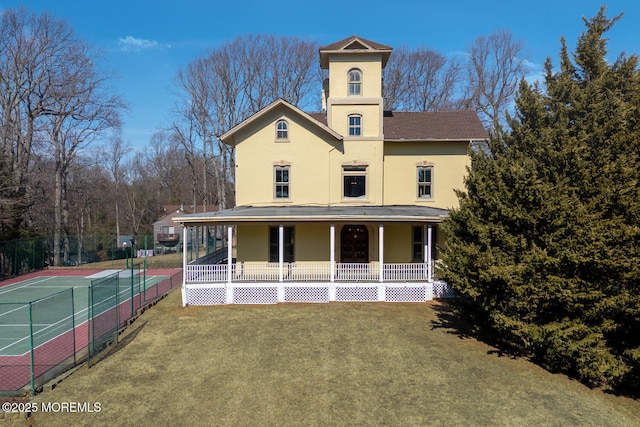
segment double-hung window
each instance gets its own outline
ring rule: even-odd
[[[294,227],[290,226],[283,226],[283,262],[294,262]],[[269,226],[269,262],[279,262],[279,226]]]
[[[348,78],[348,92],[349,96],[361,95],[362,75],[361,71],[357,69],[353,69],[349,71]]]
[[[433,199],[433,166],[417,166],[417,197],[420,199]]]
[[[276,199],[289,199],[290,195],[290,166],[274,166],[274,193]]]
[[[360,136],[361,134],[362,122],[362,116],[360,115],[349,115],[348,118],[348,130],[349,136]]]
[[[412,262],[425,262],[424,252],[425,242],[425,226],[423,225],[416,226],[412,226]],[[431,259],[437,259],[437,244],[436,240],[437,234],[437,225],[432,225],[431,252]]]

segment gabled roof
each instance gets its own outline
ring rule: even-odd
[[[248,127],[257,120],[281,106],[291,111],[308,121],[328,135],[337,140],[342,140],[342,136],[331,129],[324,123],[318,121],[313,117],[293,105],[282,99],[277,99],[277,100],[268,105],[250,117],[218,137],[222,142],[229,145],[236,145],[235,136],[237,132]]]
[[[439,140],[454,140],[475,141],[488,139],[488,135],[475,111],[404,112],[385,111],[383,117],[384,141],[416,141]],[[326,113],[310,113],[309,115],[323,124],[327,124]]]
[[[321,68],[326,69],[328,68],[328,58],[329,54],[340,54],[358,52],[374,52],[382,54],[382,67],[384,68],[392,51],[392,47],[385,45],[360,37],[356,35],[352,35],[352,36],[319,48],[320,56],[320,62]]]

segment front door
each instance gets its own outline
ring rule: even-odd
[[[365,225],[345,225],[341,231],[341,262],[346,263],[369,263],[369,253],[368,255],[369,241],[368,231]]]

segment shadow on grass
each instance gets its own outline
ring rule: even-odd
[[[444,329],[450,334],[455,335],[462,339],[474,339],[492,347],[487,353],[509,358],[516,359],[523,356],[516,348],[497,341],[489,334],[478,325],[473,324],[472,320],[463,315],[461,308],[455,300],[444,300],[433,307],[437,319],[432,321],[432,329]]]
[[[441,300],[438,304],[434,305],[433,309],[436,315],[436,320],[432,320],[432,329],[445,329],[450,334],[455,335],[461,338],[476,338],[473,328],[469,324],[468,320],[461,316],[454,302],[446,300]]]

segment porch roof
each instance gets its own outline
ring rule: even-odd
[[[369,222],[411,222],[438,223],[443,221],[448,214],[448,210],[434,207],[410,206],[262,206],[258,207],[252,206],[242,206],[234,208],[213,212],[188,214],[172,217],[174,221],[185,224],[224,223],[228,224],[254,222],[327,222],[332,221],[339,222],[352,221]]]

